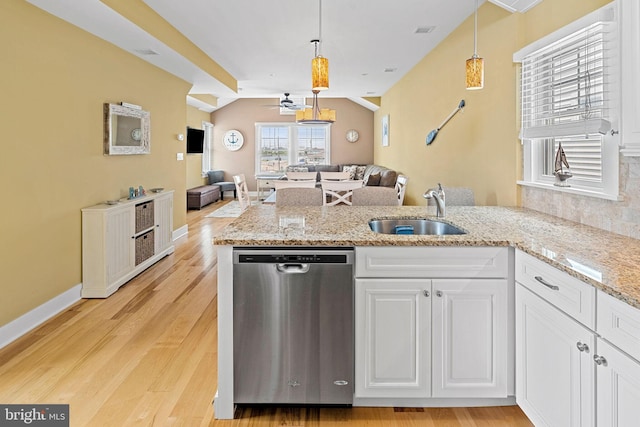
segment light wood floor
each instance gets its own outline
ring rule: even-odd
[[[106,300],[90,299],[83,300],[0,351],[0,404],[70,403],[70,424],[75,427],[94,426],[229,426],[311,426],[350,425],[366,427],[459,426],[532,426],[518,407],[433,409],[411,408],[334,408],[240,407],[234,420],[214,421],[211,402],[217,387],[217,330],[216,287],[217,259],[211,238],[233,219],[204,217],[225,202],[218,202],[200,211],[188,211],[189,236],[176,242],[176,251],[128,283]]]

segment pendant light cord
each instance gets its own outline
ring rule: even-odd
[[[318,48],[316,54],[317,57],[321,53],[322,35],[322,0],[319,0],[319,21],[318,34],[318,38],[319,42],[317,46]]]
[[[474,26],[474,57],[477,57],[477,25],[478,5],[478,0],[476,0],[475,3],[475,7]]]

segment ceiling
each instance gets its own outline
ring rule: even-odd
[[[28,0],[29,2],[98,36],[192,83],[191,93],[212,95],[217,98],[217,104],[188,97],[190,104],[207,111],[219,108],[239,98],[277,98],[287,91],[294,97],[311,96],[310,65],[315,52],[311,40],[320,36],[320,0],[134,0],[146,4],[237,80],[237,92],[221,82],[179,52],[171,48],[113,9],[100,0]],[[378,107],[365,98],[381,96],[399,80],[430,51],[473,13],[476,0],[322,0],[321,54],[330,60],[330,88],[320,96],[348,98],[374,110]],[[470,43],[469,56],[474,52]]]

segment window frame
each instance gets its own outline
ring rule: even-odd
[[[212,170],[213,160],[213,137],[214,125],[211,123],[206,121],[202,121],[202,128],[205,132],[204,137],[203,151],[201,160],[202,178],[207,177],[208,172]]]
[[[523,179],[516,182],[520,185],[528,186],[612,200],[619,200],[619,149],[620,139],[617,133],[609,131],[602,135],[601,167],[602,173],[602,178],[600,182],[574,179],[569,180],[570,187],[559,187],[554,185],[555,180],[553,176],[544,175],[545,153],[545,140],[554,140],[553,137],[536,135],[529,138],[523,137],[524,130],[520,130],[523,149]],[[547,48],[579,31],[583,30],[598,22],[607,22],[612,23],[613,49],[619,49],[618,13],[617,2],[615,1],[581,18],[527,46],[514,54],[514,62],[520,63],[517,71],[520,90],[520,101],[518,107],[523,113],[522,96],[523,85],[522,68],[522,63],[527,56]],[[606,88],[610,93],[606,116],[602,122],[610,122],[614,129],[619,115],[619,94],[620,90],[618,84],[620,72],[619,55],[614,50],[604,64],[607,69],[606,73],[614,77],[605,83]],[[525,124],[525,118],[521,117],[521,125]]]
[[[331,124],[301,125],[289,122],[255,122],[255,164],[254,166],[256,175],[273,175],[275,176],[284,174],[286,172],[270,172],[261,170],[261,155],[262,129],[272,127],[286,128],[288,132],[288,153],[287,158],[289,166],[297,165],[296,161],[298,157],[298,128],[323,128],[325,131],[325,161],[323,164],[331,164]]]

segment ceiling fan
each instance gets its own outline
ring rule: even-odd
[[[304,98],[300,98],[296,100],[289,98],[290,93],[284,93],[284,98],[280,98],[280,103],[277,105],[266,105],[269,107],[275,108],[279,108],[283,111],[289,111],[294,112],[298,110],[302,110],[306,108],[313,108],[310,106],[304,104]]]

